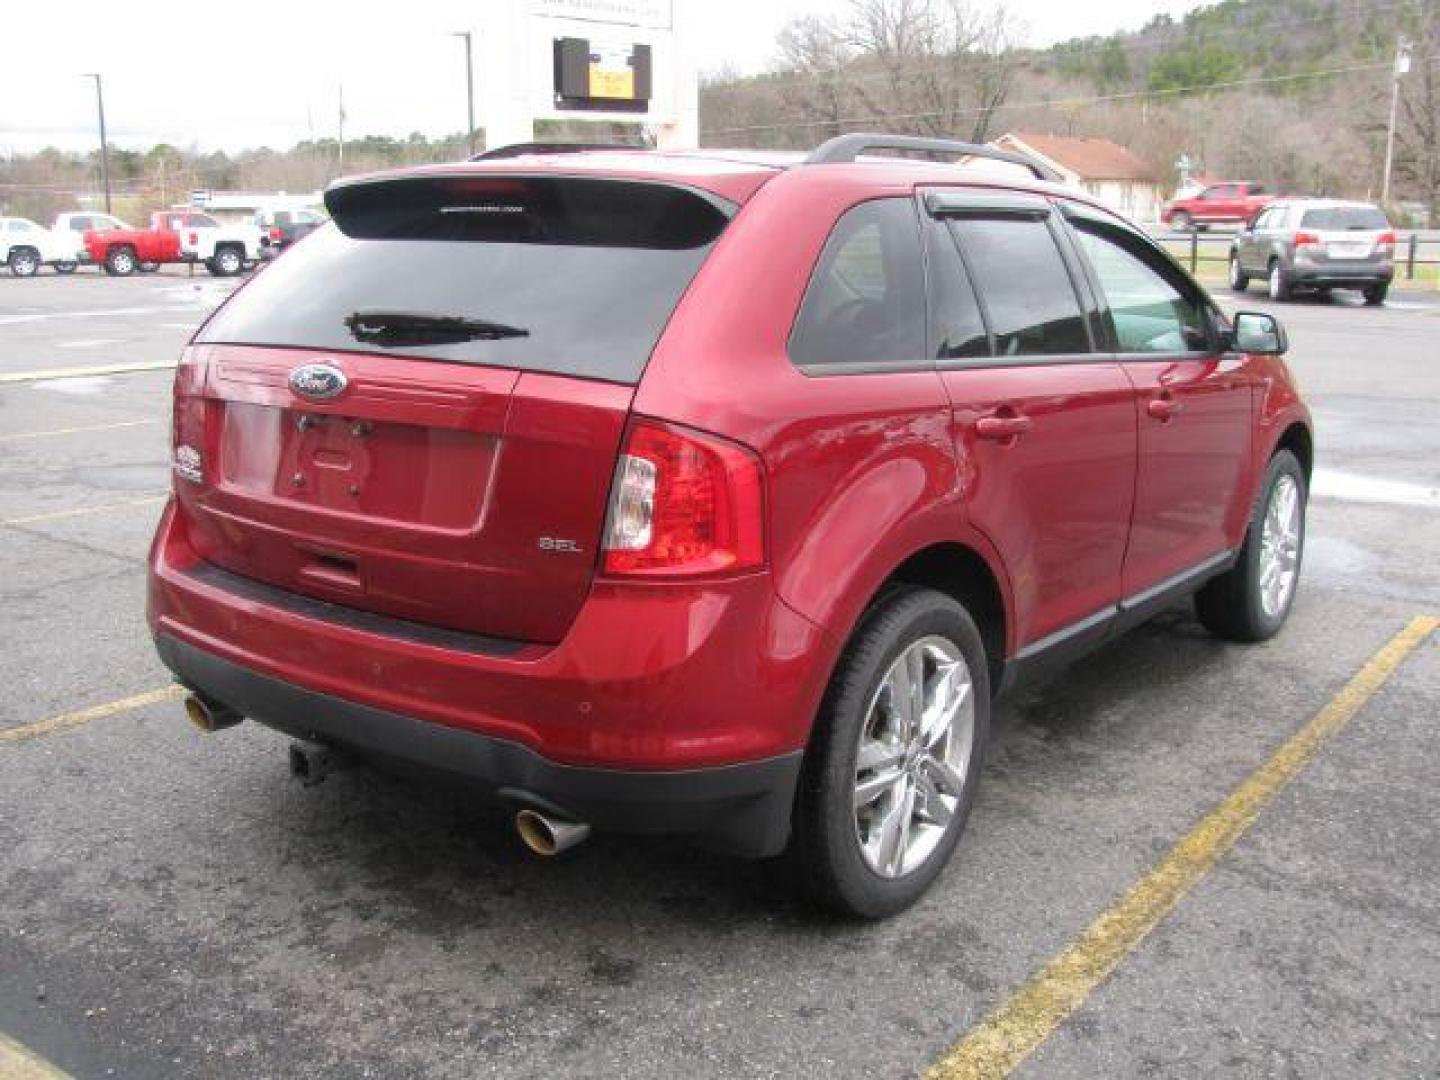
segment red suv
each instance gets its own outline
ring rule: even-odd
[[[1295,595],[1312,450],[1310,422],[1283,361],[1284,333],[1268,314],[1225,317],[1182,270],[1135,228],[1019,156],[966,144],[851,134],[800,156],[626,151],[530,153],[342,180],[326,193],[330,224],[238,291],[197,334],[176,372],[173,494],[150,556],[149,619],[161,657],[188,689],[191,718],[209,730],[250,717],[290,735],[296,771],[317,773],[329,746],[447,769],[511,808],[529,845],[553,853],[596,829],[684,833],[748,857],[789,853],[819,898],[868,917],[896,912],[922,893],[951,856],[973,797],[995,693],[1117,635],[1183,594],[1194,594],[1201,621],[1225,638],[1256,641],[1278,631]],[[965,155],[960,166],[880,155],[888,149]]]

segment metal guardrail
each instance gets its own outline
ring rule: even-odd
[[[1150,230],[1151,238],[1181,258],[1192,274],[1198,273],[1201,262],[1228,262],[1229,248],[1235,237],[1234,232],[1200,231],[1162,231]],[[1416,232],[1404,233],[1397,230],[1396,266],[1405,280],[1415,280],[1417,267],[1440,266],[1440,237],[1434,234],[1423,236]],[[1202,252],[1205,246],[1213,246],[1219,249],[1216,253]],[[1182,251],[1176,252],[1176,246],[1182,246]]]

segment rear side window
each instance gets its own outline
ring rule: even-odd
[[[913,367],[925,363],[926,342],[925,284],[916,210],[913,201],[904,197],[873,200],[850,209],[837,223],[817,262],[791,336],[789,350],[792,361],[799,366]]]
[[[592,178],[497,176],[461,176],[440,178],[404,178],[335,189],[326,200],[335,224],[322,228],[234,295],[203,330],[200,341],[385,353],[578,376],[624,383],[636,383],[674,308],[729,219],[730,205],[688,189],[662,184]],[[453,321],[449,329],[410,329],[381,340],[370,331],[376,313]],[[498,325],[508,329],[504,337],[465,328]]]
[[[1091,352],[1089,340],[1075,289],[1051,231],[1043,220],[967,217],[953,220],[950,226],[960,243],[977,290],[986,308],[997,356],[1065,355]]]
[[[1382,231],[1388,229],[1389,225],[1383,213],[1375,207],[1330,207],[1306,210],[1301,217],[1300,227],[1331,231]]]
[[[990,342],[975,294],[962,264],[955,240],[946,223],[932,218],[927,227],[927,264],[929,272],[931,335],[933,355],[940,360],[989,357]]]

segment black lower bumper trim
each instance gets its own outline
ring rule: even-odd
[[[162,633],[155,638],[159,655],[181,683],[265,725],[293,737],[327,742],[359,752],[389,757],[464,776],[482,795],[513,806],[528,806],[616,832],[692,834],[711,847],[747,857],[768,857],[782,852],[789,838],[792,805],[803,753],[799,751],[760,761],[683,771],[655,772],[572,766],[553,762],[520,744],[417,719],[299,687],[253,671]]]

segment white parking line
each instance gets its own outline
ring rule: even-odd
[[[1363,502],[1440,509],[1440,487],[1423,485],[1325,469],[1316,470],[1312,480],[1311,493],[1316,496],[1344,501]]]
[[[94,348],[121,343],[121,339],[76,339],[78,340],[66,341],[57,343],[57,348],[72,349]]]
[[[105,431],[158,424],[160,421],[156,419],[141,419],[137,420],[78,426],[52,429],[0,434],[0,443],[82,433]]]
[[[72,319],[76,318],[87,319],[118,315],[154,314],[165,312],[174,312],[174,306],[165,307],[143,307],[108,309],[92,311],[76,311],[48,312],[4,318],[0,318],[0,325],[11,325],[60,319]]]
[[[124,374],[172,369],[177,366],[177,361],[173,359],[165,361],[137,362],[81,367],[48,369],[29,371],[0,373],[0,384],[9,384]]]

